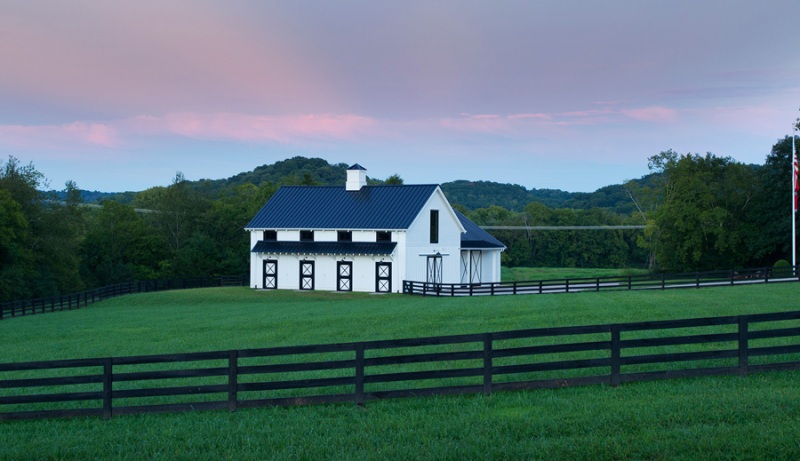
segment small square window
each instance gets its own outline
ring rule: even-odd
[[[314,232],[311,230],[301,230],[300,233],[300,241],[314,241]]]
[[[352,242],[352,232],[350,231],[337,231],[337,241],[342,242]]]
[[[391,232],[385,231],[380,231],[376,232],[376,242],[391,242]]]
[[[277,239],[277,231],[275,230],[265,230],[263,234],[263,240],[268,241],[276,241]]]

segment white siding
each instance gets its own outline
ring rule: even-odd
[[[297,290],[300,286],[300,260],[314,261],[314,290],[333,291],[337,290],[337,261],[352,261],[352,291],[374,292],[376,288],[376,264],[382,261],[392,264],[391,292],[402,292],[402,280],[427,281],[427,255],[442,254],[442,283],[461,283],[461,236],[463,228],[440,188],[437,188],[407,230],[395,230],[391,232],[392,240],[398,243],[392,256],[278,255],[251,253],[250,272],[251,286],[261,288],[263,283],[263,261],[269,259],[278,260],[278,288]],[[486,282],[500,281],[500,251],[490,250],[483,252],[481,264],[481,281]],[[352,242],[376,242],[376,230],[352,230]],[[438,243],[430,243],[430,210],[439,210]],[[314,230],[314,240],[320,242],[337,242],[337,230]],[[278,230],[277,241],[300,241],[300,230]],[[251,250],[263,237],[263,230],[251,230],[250,240]]]
[[[404,280],[427,281],[427,256],[438,253],[442,253],[442,283],[458,283],[460,279],[460,250],[462,227],[457,217],[450,206],[441,190],[437,188],[409,228],[406,237]],[[430,210],[439,210],[439,238],[437,243],[430,243]]]

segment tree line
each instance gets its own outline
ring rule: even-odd
[[[213,195],[193,185],[178,173],[168,187],[154,187],[138,193],[130,204],[107,199],[95,207],[84,206],[77,185],[70,181],[59,194],[41,192],[44,177],[32,164],[24,165],[16,158],[10,157],[0,168],[0,301],[56,295],[125,281],[194,276],[240,274],[247,271],[249,238],[242,229],[278,187],[269,182],[259,185],[247,184],[224,189]]]
[[[604,194],[573,197],[566,203],[581,201],[588,203],[606,202],[606,206],[595,206],[588,208],[550,208],[538,202],[528,203],[519,213],[496,205],[475,210],[460,209],[471,219],[481,226],[598,226],[641,225],[645,230],[499,230],[492,233],[509,247],[502,256],[504,266],[607,267],[642,267],[655,271],[675,272],[760,267],[791,259],[792,138],[787,136],[773,146],[763,165],[750,165],[712,154],[679,154],[671,150],[649,157],[648,164],[651,174],[618,186],[608,186]],[[626,200],[625,204],[619,203],[622,192]]]
[[[329,165],[325,160],[297,157],[222,181],[189,181],[178,172],[169,186],[154,187],[141,192],[108,197],[89,208],[76,184],[69,180],[61,192],[42,192],[47,182],[35,166],[11,157],[0,165],[0,301],[55,295],[131,280],[247,273],[249,258],[249,237],[243,228],[281,184],[342,184],[346,164]],[[689,271],[761,266],[791,259],[791,138],[786,137],[774,145],[763,165],[746,165],[727,157],[665,151],[649,158],[650,175],[618,186],[609,186],[591,194],[563,196],[548,190],[550,199],[559,198],[565,206],[549,206],[539,201],[529,201],[521,209],[494,205],[471,209],[449,196],[454,206],[482,226],[559,226],[644,225],[645,230],[502,230],[490,231],[508,247],[501,259],[506,266],[597,267],[645,267],[655,271]],[[393,175],[383,181],[370,178],[370,184],[402,184],[400,176]]]

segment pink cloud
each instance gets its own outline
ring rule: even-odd
[[[556,113],[521,113],[504,115],[494,114],[461,114],[461,117],[444,119],[440,121],[440,125],[448,130],[515,136],[523,136],[530,135],[534,129],[551,129],[555,127],[608,123],[613,117],[615,111],[603,109],[601,110],[592,110]]]
[[[656,106],[652,107],[649,107],[633,109],[624,109],[620,111],[621,114],[632,119],[642,121],[657,123],[668,123],[676,121],[678,117],[677,111],[663,107]]]
[[[74,122],[69,124],[55,125],[8,125],[0,126],[0,144],[5,144],[17,147],[25,147],[54,148],[87,146],[104,147],[115,147],[119,145],[117,129],[107,123]]]
[[[306,139],[324,138],[329,139],[352,139],[368,136],[375,128],[377,123],[373,118],[348,114],[316,114],[289,116],[263,116],[229,113],[173,113],[162,116],[140,116],[124,122],[131,131],[158,134],[171,134],[200,139],[229,140],[251,142],[274,142],[289,143]]]

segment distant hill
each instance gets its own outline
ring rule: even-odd
[[[553,189],[527,189],[521,185],[482,181],[457,180],[440,184],[450,203],[460,205],[469,210],[498,206],[517,212],[522,211],[528,203],[538,202],[552,208],[588,209],[598,207],[625,214],[635,212],[635,207],[623,185],[610,185],[589,193],[576,193]],[[225,179],[189,181],[194,186],[213,197],[219,195],[226,189],[245,184],[259,185],[269,183],[280,185],[341,185],[345,179],[348,165],[343,163],[331,164],[323,159],[298,156],[292,158],[260,166],[251,171],[241,173]],[[85,203],[97,203],[103,200],[113,200],[128,204],[132,203],[136,192],[113,193],[93,191],[81,191]],[[636,180],[642,185],[651,185],[656,175],[652,174]],[[369,184],[382,184],[383,180],[368,178]]]
[[[335,164],[329,164],[326,160],[319,158],[309,158],[297,156],[286,160],[276,162],[270,165],[262,165],[249,172],[244,172],[226,179],[216,180],[199,180],[213,189],[229,186],[235,186],[248,183],[259,185],[264,183],[285,184],[336,185],[343,183],[348,165],[343,163]]]
[[[637,211],[635,205],[628,192],[622,184],[604,186],[592,193],[575,193],[570,199],[565,202],[563,206],[567,208],[580,209],[603,208],[609,209],[621,214],[630,214]],[[656,178],[660,175],[657,173],[653,173],[632,181],[637,183],[641,186],[654,187]]]
[[[529,202],[539,202],[549,207],[556,208],[564,207],[565,203],[576,194],[554,189],[533,189],[529,190],[520,185],[499,183],[488,181],[474,181],[459,180],[441,184],[442,189],[451,203],[459,204],[471,210],[488,207],[493,205],[500,206],[513,211],[522,211]]]

